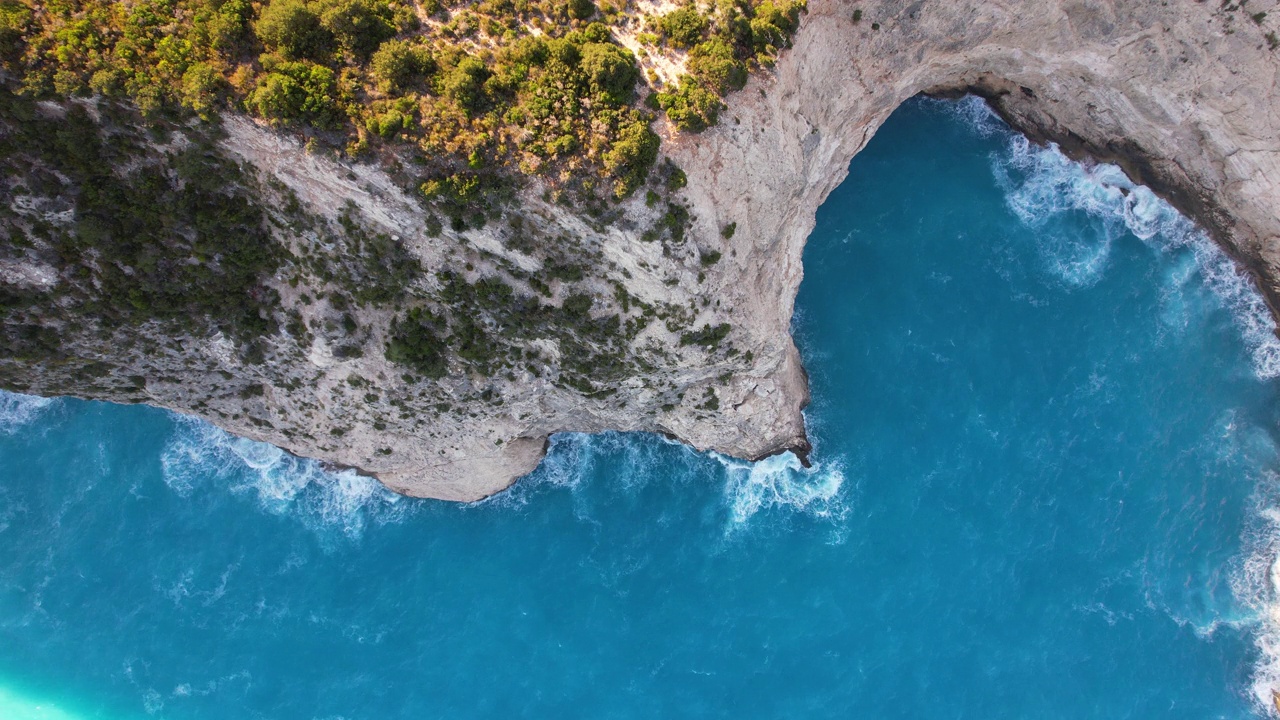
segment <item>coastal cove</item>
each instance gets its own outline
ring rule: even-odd
[[[297,63],[269,26],[245,25],[262,2],[227,7],[248,45],[206,44],[198,18],[190,28],[200,57],[187,109],[211,99],[220,81],[233,84],[231,106],[204,121],[150,123],[137,113],[177,87],[160,54],[148,55],[143,86],[108,82],[121,68],[61,31],[104,12],[159,43],[162,32],[142,5],[117,19],[104,0],[46,13],[4,16],[29,30],[21,71],[50,98],[0,93],[0,136],[7,139],[8,246],[0,263],[6,313],[0,387],[32,395],[77,397],[168,408],[338,468],[359,468],[404,495],[469,502],[491,496],[535,469],[557,433],[650,432],[678,438],[701,450],[750,459],[808,447],[802,410],[809,397],[802,357],[789,332],[814,215],[888,116],[918,94],[980,93],[1015,128],[1036,139],[1058,141],[1068,155],[1114,161],[1201,225],[1254,276],[1265,298],[1280,298],[1279,115],[1272,111],[1280,82],[1280,13],[1230,4],[1038,0],[1017,4],[882,0],[720,4],[705,17],[637,0],[625,13],[583,0],[579,18],[563,18],[551,0],[520,9],[474,4],[495,53],[477,65],[448,49],[478,25],[417,25],[398,0],[349,0],[384,16],[365,43],[315,13],[337,0],[277,0],[268,16],[296,4],[333,39]],[[379,83],[363,85],[338,131],[261,100],[313,67],[323,99],[337,88],[324,78],[363,73],[363,53],[380,40]],[[577,48],[614,69],[605,106],[593,101],[573,133],[553,140],[557,160],[547,165],[541,92],[573,85],[569,100],[604,90],[599,80],[549,61],[552,44],[576,58]],[[700,123],[677,100],[724,98]],[[521,56],[542,68],[526,83],[507,73]],[[638,34],[647,13],[661,15],[661,38]],[[464,91],[487,72],[505,78],[476,95]],[[694,86],[681,79],[681,45],[700,41],[687,51]],[[383,73],[397,57],[422,77]],[[97,81],[102,97],[72,98]],[[250,46],[261,29],[267,61]],[[559,40],[536,40],[538,22]],[[46,42],[67,67],[49,65]],[[230,73],[243,59],[256,74]],[[497,136],[475,125],[502,125]]]
[[[1263,299],[1203,233],[1113,166],[1077,164],[1010,131],[979,102],[908,101],[871,140],[817,214],[792,328],[812,384],[810,469],[788,453],[750,464],[640,433],[558,434],[537,471],[491,499],[466,505],[402,497],[353,472],[337,472],[160,409],[0,395],[0,543],[11,549],[0,561],[0,704],[61,709],[60,718],[202,718],[561,717],[981,716],[992,708],[1018,717],[1246,717],[1265,714],[1280,672],[1272,567],[1280,541],[1277,422],[1280,417],[1280,343]]]

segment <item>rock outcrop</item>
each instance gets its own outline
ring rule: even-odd
[[[1116,163],[1198,222],[1254,277],[1273,309],[1280,307],[1280,99],[1277,89],[1280,54],[1269,7],[1178,1],[1157,3],[1039,0],[1018,3],[909,1],[853,2],[814,0],[793,46],[771,74],[756,78],[733,101],[720,126],[700,135],[668,138],[665,147],[689,173],[689,193],[703,236],[726,222],[737,222],[732,271],[722,278],[716,294],[748,316],[743,321],[767,337],[786,335],[802,273],[802,251],[818,207],[847,174],[849,162],[901,102],[922,93],[950,96],[973,92],[984,97],[1009,123],[1039,142],[1058,142],[1068,154]]]
[[[719,126],[698,135],[668,133],[662,148],[689,176],[682,194],[693,220],[685,247],[676,251],[641,237],[659,214],[637,197],[622,205],[623,221],[602,227],[528,188],[519,198],[523,214],[545,236],[579,236],[603,273],[582,285],[626,323],[633,301],[665,311],[631,338],[631,373],[592,393],[556,381],[562,348],[552,339],[534,340],[541,371],[509,371],[482,378],[457,366],[438,382],[412,377],[384,357],[392,311],[355,313],[362,348],[341,353],[320,335],[302,349],[269,354],[267,363],[245,364],[222,337],[184,337],[173,349],[122,356],[108,344],[81,354],[140,381],[130,393],[76,389],[45,368],[34,368],[24,391],[143,401],[203,416],[229,430],[339,465],[359,467],[406,494],[455,500],[477,499],[501,490],[537,466],[552,432],[617,430],[663,432],[696,446],[748,459],[807,447],[801,412],[808,398],[806,377],[788,329],[802,273],[802,251],[819,205],[846,175],[849,162],[899,104],[918,94],[981,93],[1013,125],[1036,139],[1060,142],[1067,151],[1116,162],[1202,223],[1257,279],[1274,307],[1280,307],[1280,160],[1280,97],[1275,92],[1280,53],[1267,8],[1177,0],[1161,3],[1125,3],[1106,0],[1027,0],[1019,3],[928,0],[812,0],[792,49],[730,99]],[[222,151],[257,168],[269,204],[293,199],[332,222],[349,200],[372,230],[393,236],[430,272],[452,267],[473,280],[502,267],[539,271],[540,263],[511,244],[511,231],[499,229],[430,232],[427,213],[379,169],[308,155],[300,144],[242,118],[231,117]],[[284,308],[306,327],[332,326],[341,310],[283,274],[272,281]],[[45,277],[37,266],[5,266],[5,278]],[[727,345],[699,340],[695,332],[722,327]],[[556,284],[547,296],[562,304],[569,292]],[[318,240],[304,233],[289,237],[295,248]],[[217,388],[199,378],[224,377]]]

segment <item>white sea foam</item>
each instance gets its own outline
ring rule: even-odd
[[[560,433],[551,436],[547,453],[533,473],[519,480],[509,489],[470,504],[471,507],[517,509],[526,506],[540,488],[550,487],[575,491],[593,471],[596,454],[592,440],[598,436],[579,433]]]
[[[58,401],[53,399],[15,393],[0,391],[0,434],[11,434],[36,419]]]
[[[1280,341],[1276,337],[1274,319],[1252,280],[1205,232],[1146,187],[1135,184],[1115,165],[1073,162],[1055,146],[1040,147],[1008,129],[979,98],[969,98],[956,104],[956,111],[981,137],[1004,136],[1008,151],[993,158],[993,168],[1011,210],[1034,232],[1051,270],[1069,286],[1088,286],[1102,276],[1112,243],[1128,232],[1173,262],[1165,282],[1163,322],[1172,328],[1185,326],[1204,289],[1228,311],[1250,354],[1254,373],[1262,381],[1280,377]],[[1246,611],[1242,617],[1219,617],[1197,631],[1209,634],[1220,624],[1252,626],[1259,654],[1250,691],[1259,714],[1280,718],[1272,692],[1280,689],[1280,476],[1269,470],[1260,472],[1254,518],[1243,537],[1243,558],[1232,574],[1232,595]],[[1260,430],[1239,436],[1232,422],[1227,452],[1252,457],[1251,467],[1274,467],[1277,453],[1272,437]],[[1068,213],[1084,213],[1094,225],[1094,235],[1054,236],[1054,221]]]
[[[840,492],[845,480],[843,469],[833,464],[816,463],[806,469],[794,453],[785,453],[754,462],[748,462],[713,453],[713,457],[723,466],[725,473],[725,496],[730,512],[730,531],[740,528],[759,512],[771,509],[784,509],[818,518],[842,519],[848,510]]]
[[[350,538],[359,537],[369,522],[386,522],[400,519],[410,506],[402,497],[388,490],[377,481],[350,471],[329,472],[318,462],[296,457],[274,446],[234,436],[198,419],[175,415],[178,428],[161,455],[163,479],[179,495],[188,495],[210,482],[220,483],[234,492],[255,495],[261,508],[270,513],[294,515],[316,531],[337,529]]]
[[[1252,612],[1254,625],[1254,641],[1260,656],[1255,664],[1250,690],[1252,698],[1261,715],[1278,716],[1272,694],[1274,690],[1280,690],[1280,512],[1274,498],[1260,502],[1257,515],[1257,521],[1245,535],[1246,557],[1233,579],[1233,593],[1239,602]]]
[[[1024,137],[1016,136],[1009,139],[1009,154],[993,163],[997,181],[1004,191],[1006,203],[1020,221],[1034,232],[1040,254],[1052,274],[1072,287],[1088,287],[1097,282],[1105,272],[1113,243],[1124,227],[1123,218],[1115,206],[1122,197],[1119,189],[1108,184],[1107,173],[1093,174],[1092,169],[1070,161],[1058,152],[1034,147]],[[1071,232],[1062,232],[1053,226],[1063,215],[1083,210],[1090,218],[1090,231],[1081,231],[1075,222]]]
[[[794,453],[784,453],[753,463],[712,452],[702,453],[687,445],[662,436],[609,432],[592,434],[564,433],[552,436],[550,451],[537,470],[510,490],[476,504],[517,508],[527,505],[538,492],[551,488],[583,496],[578,518],[591,523],[592,502],[586,490],[589,482],[608,482],[624,493],[634,493],[653,481],[668,483],[710,477],[723,478],[723,504],[728,513],[726,531],[729,535],[748,526],[761,511],[776,510],[821,519],[832,519],[835,527],[848,511],[843,492],[845,472],[838,462],[817,463],[806,469]],[[609,470],[607,478],[597,477],[602,461]]]
[[[1147,187],[1133,183],[1117,165],[1075,161],[1066,157],[1056,145],[1038,146],[1004,126],[979,98],[970,98],[957,104],[957,112],[982,136],[1003,132],[1008,151],[993,157],[993,170],[1011,211],[1033,232],[1048,269],[1070,287],[1089,287],[1104,275],[1113,243],[1128,232],[1158,252],[1173,256],[1175,273],[1165,280],[1170,284],[1166,322],[1175,326],[1181,324],[1182,300],[1174,296],[1198,286],[1207,288],[1230,314],[1249,351],[1254,371],[1260,379],[1280,378],[1280,342],[1275,333],[1275,321],[1253,281],[1208,235]],[[1055,225],[1069,214],[1082,214],[1092,223],[1091,231],[1079,231],[1080,222],[1070,223],[1070,233]],[[1179,256],[1189,258],[1189,263],[1176,262]]]
[[[1280,473],[1274,469],[1280,456],[1280,450],[1271,434],[1256,428],[1240,433],[1241,428],[1233,423],[1230,432],[1234,452],[1250,457],[1252,465],[1265,468],[1258,475],[1251,518],[1242,538],[1242,560],[1232,573],[1231,586],[1233,597],[1248,613],[1239,623],[1250,625],[1259,655],[1254,667],[1250,693],[1260,714],[1274,717],[1280,716],[1273,698],[1273,691],[1280,691]]]
[[[975,132],[982,137],[1003,136],[1010,134],[1010,129],[998,116],[983,99],[975,95],[969,95],[957,101],[943,100],[926,100],[956,115]]]

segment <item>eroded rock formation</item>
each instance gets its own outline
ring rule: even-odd
[[[79,356],[99,363],[103,379],[73,380],[56,366],[23,367],[25,392],[148,402],[204,417],[233,432],[274,443],[294,452],[370,472],[399,492],[464,501],[497,492],[537,466],[551,432],[617,429],[668,433],[698,447],[750,458],[805,446],[802,414],[808,385],[788,328],[803,270],[800,258],[818,206],[844,178],[849,162],[899,104],[920,93],[982,93],[1013,125],[1035,138],[1060,142],[1067,150],[1119,163],[1198,220],[1255,275],[1275,307],[1280,296],[1279,115],[1275,88],[1280,56],[1268,8],[1176,0],[1165,3],[1035,0],[1023,2],[863,1],[813,0],[792,48],[769,73],[757,74],[731,101],[718,126],[698,135],[666,133],[663,149],[689,176],[682,196],[693,222],[679,248],[642,236],[661,217],[638,196],[622,205],[622,220],[602,226],[528,188],[518,197],[523,221],[541,237],[575,237],[598,273],[575,281],[551,281],[545,296],[557,308],[585,290],[596,298],[592,318],[615,316],[623,329],[650,307],[658,313],[632,334],[605,384],[585,389],[565,380],[564,341],[553,337],[526,339],[511,368],[486,376],[455,366],[439,380],[414,376],[384,357],[390,324],[401,308],[347,312],[325,300],[325,288],[283,272],[271,280],[283,313],[315,331],[269,338],[265,361],[245,362],[222,335],[193,335],[128,352],[112,342],[79,340]],[[519,247],[514,226],[433,230],[427,212],[380,169],[309,155],[300,144],[242,118],[230,117],[221,151],[256,167],[263,203],[278,209],[295,199],[311,214],[331,224],[354,211],[367,231],[394,237],[428,272],[417,284],[424,295],[443,292],[439,272],[448,268],[470,283],[502,270],[514,279],[514,297],[535,296],[535,279],[547,264]],[[299,257],[324,238],[280,218],[276,230]],[[47,267],[12,262],[4,267],[6,282],[49,287]],[[339,320],[357,329],[344,347],[321,329]]]

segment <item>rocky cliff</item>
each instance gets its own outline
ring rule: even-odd
[[[785,337],[802,273],[801,255],[818,206],[845,177],[849,162],[899,104],[920,93],[950,96],[971,92],[983,96],[1009,123],[1039,142],[1056,142],[1076,157],[1119,163],[1135,180],[1147,184],[1204,227],[1254,276],[1273,308],[1280,306],[1280,192],[1280,97],[1275,93],[1280,57],[1271,7],[1181,1],[1154,3],[1079,2],[959,3],[896,0],[854,3],[813,1],[792,49],[771,74],[757,79],[734,101],[722,125],[700,136],[670,138],[665,147],[689,173],[689,191],[700,234],[710,234],[719,223],[737,222],[736,254],[716,293],[750,318],[742,321],[768,337]]]
[[[10,387],[39,394],[70,394],[160,405],[207,418],[229,430],[336,464],[362,468],[401,493],[465,501],[497,492],[537,466],[551,432],[617,429],[667,433],[701,448],[751,458],[805,446],[802,414],[808,386],[788,329],[802,270],[801,255],[818,206],[846,174],[849,162],[900,102],[920,93],[979,92],[1018,129],[1080,154],[1119,163],[1203,224],[1258,280],[1275,307],[1280,299],[1280,220],[1276,213],[1279,144],[1276,81],[1280,58],[1269,7],[1172,0],[1166,3],[866,1],[815,0],[779,63],[732,96],[718,126],[699,134],[665,132],[663,150],[688,176],[679,194],[690,223],[656,241],[652,233],[672,216],[637,196],[621,204],[614,222],[599,222],[529,186],[520,191],[507,223],[443,228],[382,166],[345,162],[306,150],[300,142],[237,116],[225,117],[217,152],[244,163],[288,259],[267,282],[279,321],[248,359],[223,332],[176,333],[167,326],[147,325],[138,344],[115,328],[61,325],[64,361],[0,360]],[[452,303],[503,348],[488,374],[452,362],[438,374],[406,372],[383,351],[412,299]],[[346,298],[385,280],[351,271],[356,290],[334,291],[342,263],[378,244],[369,238],[386,238],[405,253],[379,262],[420,267],[405,283],[409,300],[365,305]],[[8,258],[0,267],[5,283],[30,294],[58,286],[57,271],[33,257]],[[545,307],[577,319],[552,327],[542,320]],[[507,290],[484,283],[502,272]],[[336,237],[366,237],[351,249]],[[545,239],[536,249],[521,241],[526,235]]]

